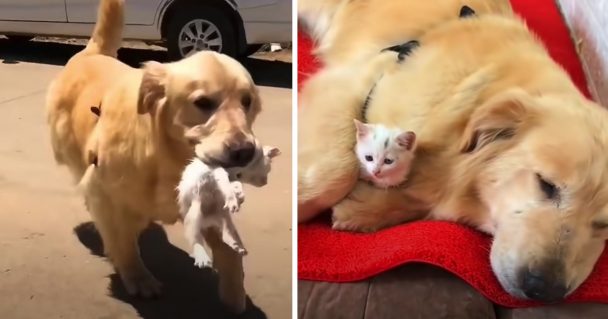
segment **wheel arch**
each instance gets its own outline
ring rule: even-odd
[[[173,16],[175,11],[181,6],[192,5],[211,5],[219,9],[229,17],[236,33],[236,47],[239,54],[245,52],[247,49],[247,43],[243,20],[237,10],[237,6],[234,0],[208,0],[208,3],[202,4],[196,0],[169,0],[160,8],[160,12],[158,22],[162,39],[166,41],[170,20]]]

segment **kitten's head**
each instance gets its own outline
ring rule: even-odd
[[[385,126],[377,124],[365,124],[355,119],[357,143],[356,148],[356,153],[365,175],[378,185],[386,187],[390,186],[394,186],[404,181],[407,176],[413,156],[413,151],[416,140],[415,132],[389,128]]]
[[[237,180],[257,187],[261,187],[267,185],[268,175],[271,170],[271,163],[273,158],[281,154],[280,150],[278,148],[270,146],[262,146],[256,141],[257,144],[253,160],[249,164],[244,167],[239,167],[229,168],[228,171],[230,180]]]

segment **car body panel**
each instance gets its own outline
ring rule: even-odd
[[[128,25],[154,25],[156,15],[159,9],[168,0],[130,0],[125,2],[126,6],[125,11],[126,9],[125,23]],[[69,23],[95,23],[97,12],[98,0],[65,0],[66,2],[67,15]]]
[[[89,37],[93,29],[99,0],[0,0],[0,34],[26,34],[48,36]],[[290,0],[224,0],[234,9],[233,2],[237,3],[237,11],[243,22],[243,27],[247,44],[291,41],[291,20],[292,4]],[[162,40],[160,28],[169,5],[175,1],[172,0],[127,0],[124,34],[125,39],[152,41],[158,41]]]
[[[41,21],[66,22],[67,20],[64,0],[0,0],[0,20],[13,21]]]
[[[238,11],[243,21],[246,37],[248,43],[281,42],[287,42],[291,41],[292,35],[292,21],[291,17],[292,7],[292,1],[286,0],[237,0],[238,7]]]

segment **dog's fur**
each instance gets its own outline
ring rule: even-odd
[[[411,0],[327,1],[301,0],[299,5],[319,41],[321,56],[329,65],[311,79],[302,90],[299,123],[298,207],[299,221],[306,221],[325,209],[333,208],[334,227],[342,230],[371,231],[420,218],[459,221],[494,235],[491,257],[493,269],[504,288],[514,296],[549,301],[558,300],[575,290],[591,272],[608,238],[608,112],[581,95],[565,71],[552,60],[542,45],[521,22],[508,11],[507,1],[490,0],[470,1],[423,1]],[[419,137],[417,153],[407,184],[399,189],[379,190],[357,180],[358,167],[353,147],[356,141],[352,118],[361,119],[362,104],[375,83],[368,110],[368,121],[414,130]],[[410,40],[413,33],[421,45],[400,65],[395,52],[379,52],[381,48]],[[459,6],[466,3],[478,13],[474,18],[458,19]],[[315,10],[321,14],[320,22],[307,18]],[[555,196],[547,182],[557,185],[559,193]],[[358,34],[356,24],[368,30],[364,35]]]
[[[187,161],[195,156],[206,162],[228,167],[246,165],[254,138],[250,128],[261,108],[259,94],[248,72],[232,58],[212,52],[201,52],[178,62],[164,64],[149,61],[140,69],[132,68],[115,59],[120,46],[124,11],[124,0],[101,0],[97,24],[86,48],[72,57],[50,86],[47,98],[47,115],[56,162],[67,166],[74,177],[82,186],[87,206],[102,237],[106,253],[118,271],[128,292],[148,296],[158,293],[161,287],[140,260],[138,248],[138,236],[153,220],[172,224],[179,218],[175,190]],[[101,117],[97,117],[90,108],[101,104]]]

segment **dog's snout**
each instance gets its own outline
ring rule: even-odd
[[[525,270],[522,274],[522,286],[521,288],[526,297],[538,301],[549,303],[561,301],[566,295],[568,291],[566,285],[561,282],[559,274],[560,272],[552,267],[548,267],[542,271]]]
[[[253,159],[255,151],[255,145],[251,142],[244,142],[238,144],[232,145],[228,147],[228,152],[230,164],[232,166],[236,166],[241,167],[246,165]]]

